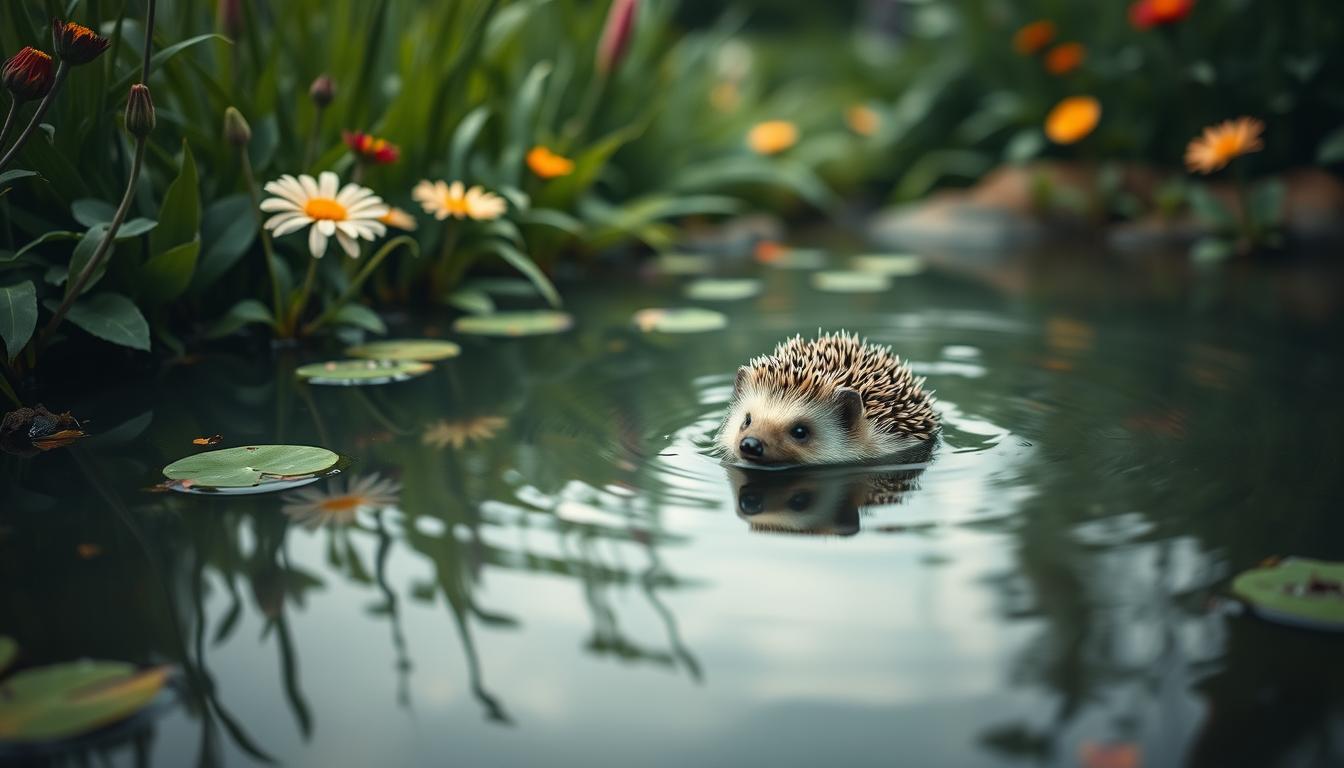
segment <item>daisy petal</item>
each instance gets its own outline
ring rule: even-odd
[[[310,251],[314,258],[322,258],[327,248],[328,240],[327,236],[321,232],[320,227],[315,226],[310,228],[309,233],[309,245]]]

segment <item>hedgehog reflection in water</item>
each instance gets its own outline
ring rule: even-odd
[[[782,472],[731,467],[727,468],[728,480],[733,487],[736,512],[754,531],[842,536],[859,533],[861,512],[866,508],[900,503],[904,495],[915,488],[923,468],[887,469],[874,471],[792,470]]]
[[[889,348],[865,343],[856,335],[841,332],[807,340],[798,335],[778,345],[771,355],[757,357],[738,370],[728,415],[720,429],[717,444],[728,458],[751,464],[787,464],[802,465],[856,462],[881,458],[932,443],[939,427],[930,392],[923,391],[923,383]]]

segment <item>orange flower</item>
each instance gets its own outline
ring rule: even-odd
[[[343,139],[361,162],[370,162],[380,165],[395,163],[399,158],[400,148],[385,139],[360,132],[348,132],[343,132]]]
[[[1148,29],[1154,26],[1174,23],[1185,19],[1190,13],[1194,4],[1194,0],[1136,0],[1129,8],[1129,18],[1132,26],[1141,30]]]
[[[750,130],[747,136],[747,144],[756,153],[766,155],[777,154],[793,146],[798,141],[798,132],[796,126],[791,122],[783,120],[774,120],[759,123]]]
[[[1077,69],[1082,63],[1086,56],[1086,49],[1082,44],[1075,42],[1068,42],[1057,45],[1047,52],[1045,59],[1045,68],[1052,75],[1064,75]]]
[[[560,155],[556,154],[546,147],[538,145],[534,147],[527,153],[526,160],[527,164],[534,174],[543,179],[549,179],[568,175],[574,171],[574,161]]]
[[[880,118],[876,111],[865,105],[860,104],[849,107],[846,111],[845,116],[846,122],[852,131],[863,136],[871,136],[876,133],[880,125]]]
[[[95,59],[109,47],[111,41],[99,35],[89,28],[73,22],[62,22],[53,18],[52,24],[54,48],[57,56],[63,61],[71,65],[87,64]]]
[[[1235,120],[1228,120],[1214,126],[1206,127],[1201,136],[1195,138],[1188,144],[1185,156],[1185,164],[1190,171],[1209,174],[1224,167],[1234,158],[1260,150],[1264,147],[1260,137],[1265,125],[1259,120],[1248,117],[1242,117]]]
[[[1056,144],[1069,144],[1076,143],[1090,134],[1098,124],[1101,113],[1100,103],[1094,98],[1089,96],[1073,96],[1060,101],[1047,115],[1044,126],[1047,137]]]
[[[54,80],[54,74],[51,55],[30,47],[24,47],[3,65],[3,83],[5,88],[10,91],[15,100],[19,102],[42,98],[51,90]]]
[[[1034,55],[1054,40],[1056,33],[1056,27],[1054,23],[1048,20],[1038,20],[1022,26],[1013,36],[1013,47],[1020,54],[1026,56]]]

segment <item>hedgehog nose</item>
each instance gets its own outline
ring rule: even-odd
[[[748,457],[759,458],[763,456],[764,452],[764,445],[762,441],[755,437],[746,437],[741,440],[739,447],[742,454]]]

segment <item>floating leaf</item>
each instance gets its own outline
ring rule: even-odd
[[[184,458],[165,467],[162,474],[169,479],[212,488],[233,488],[257,486],[267,478],[289,478],[300,475],[313,475],[335,467],[341,457],[323,448],[293,445],[257,445],[205,452]]]
[[[784,247],[770,241],[765,241],[757,245],[754,255],[757,261],[772,267],[783,269],[805,270],[820,269],[826,265],[826,255],[824,251],[813,249],[803,249]]]
[[[129,663],[86,660],[25,670],[0,683],[0,742],[41,742],[77,736],[133,715],[151,702],[168,680],[171,668],[161,667],[141,671]]]
[[[853,257],[851,262],[854,269],[861,272],[867,272],[895,277],[911,276],[922,272],[924,268],[923,260],[918,256],[907,254],[866,254]]]
[[[709,257],[697,254],[665,253],[658,256],[654,261],[655,268],[660,273],[666,275],[697,275],[709,272],[713,267],[713,262]]]
[[[693,281],[686,286],[686,297],[691,300],[702,301],[730,301],[741,300],[753,297],[759,294],[761,290],[761,281],[749,278],[739,279],[718,279],[706,278]]]
[[[458,356],[462,350],[459,345],[450,341],[426,339],[402,339],[371,342],[346,349],[346,353],[352,357],[375,360],[400,361],[432,361],[446,359]]]
[[[812,276],[812,283],[815,288],[822,291],[842,293],[873,293],[885,291],[889,288],[889,279],[886,275],[869,272],[842,270],[832,270],[817,273]]]
[[[426,373],[433,368],[432,364],[411,360],[365,360],[359,359],[321,362],[302,366],[295,373],[310,384],[344,386],[377,385],[407,380]]]
[[[676,333],[696,333],[722,329],[728,325],[727,317],[720,312],[699,308],[650,308],[638,311],[633,319],[635,325],[643,332]]]
[[[455,332],[471,335],[500,336],[514,337],[551,334],[565,332],[573,327],[573,317],[567,313],[550,310],[501,312],[488,315],[468,316],[457,319],[453,327]]]
[[[1344,562],[1289,558],[1270,566],[1249,570],[1236,577],[1231,586],[1232,592],[1251,605],[1257,615],[1270,621],[1322,630],[1344,631]]]

